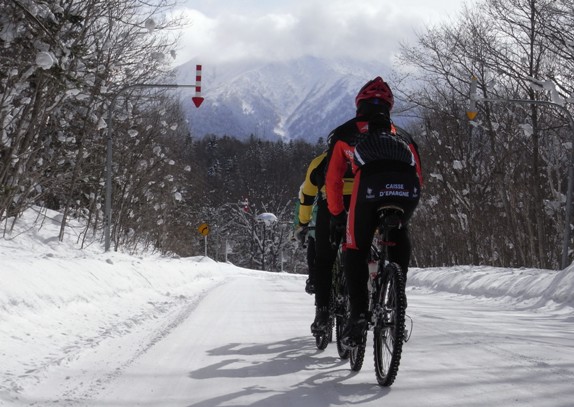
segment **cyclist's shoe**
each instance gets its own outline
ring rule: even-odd
[[[342,346],[348,349],[352,349],[364,343],[365,335],[367,328],[367,320],[364,314],[362,314],[357,318],[350,318],[347,322],[344,328],[343,332],[343,336],[341,340]]]
[[[310,279],[307,279],[306,282],[305,289],[306,293],[310,294],[311,295],[315,294],[315,286],[314,282]]]
[[[329,324],[329,312],[328,307],[316,307],[316,314],[314,322],[311,325],[311,331],[313,335],[321,335],[327,332]]]

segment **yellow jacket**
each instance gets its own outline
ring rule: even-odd
[[[309,165],[306,173],[305,180],[300,188],[299,195],[300,204],[299,209],[299,224],[307,224],[311,221],[313,205],[317,200],[325,199],[325,172],[327,152],[324,152],[313,159]],[[351,195],[353,187],[353,178],[344,178],[343,195]]]

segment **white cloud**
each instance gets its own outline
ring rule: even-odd
[[[183,2],[183,7],[179,11],[191,21],[191,26],[185,31],[176,65],[195,57],[206,63],[212,63],[243,59],[281,60],[306,55],[322,57],[345,56],[367,60],[378,59],[389,63],[401,43],[413,40],[416,32],[420,32],[426,26],[446,21],[462,9],[463,3],[458,0],[445,0],[429,3],[425,0],[404,0],[399,3],[376,0],[362,0],[360,6],[349,0],[334,0],[328,3],[318,0],[269,1],[263,4],[259,1],[226,2],[222,0]]]

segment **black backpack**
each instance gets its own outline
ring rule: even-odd
[[[415,158],[409,146],[408,140],[398,134],[393,134],[388,131],[378,130],[374,132],[371,131],[363,136],[355,146],[354,155],[354,162],[360,168],[370,163],[378,161],[396,161],[415,166]]]

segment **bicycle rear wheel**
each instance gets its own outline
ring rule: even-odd
[[[367,333],[369,331],[365,331],[362,343],[356,347],[350,350],[350,354],[349,356],[350,362],[350,366],[351,370],[356,372],[360,371],[363,365],[366,347]]]
[[[343,332],[346,322],[346,318],[340,316],[336,316],[335,320],[336,340],[337,350],[340,358],[344,360],[348,359],[350,355],[350,351],[342,345]]]
[[[388,386],[392,385],[398,373],[404,339],[406,301],[405,286],[405,278],[399,266],[395,263],[389,263],[385,268],[386,281],[382,282],[380,299],[379,297],[381,311],[377,318],[374,329],[374,352],[375,370],[378,383],[382,386]]]
[[[342,345],[343,331],[348,319],[350,311],[350,306],[345,276],[342,261],[342,252],[339,250],[333,269],[333,285],[334,313],[335,315],[335,329],[337,350],[340,358],[344,360],[349,358],[349,350]]]
[[[316,334],[315,337],[316,342],[316,346],[318,350],[322,350],[326,349],[328,345],[332,340],[332,334],[333,324],[332,319],[330,319],[325,332],[320,334]]]

